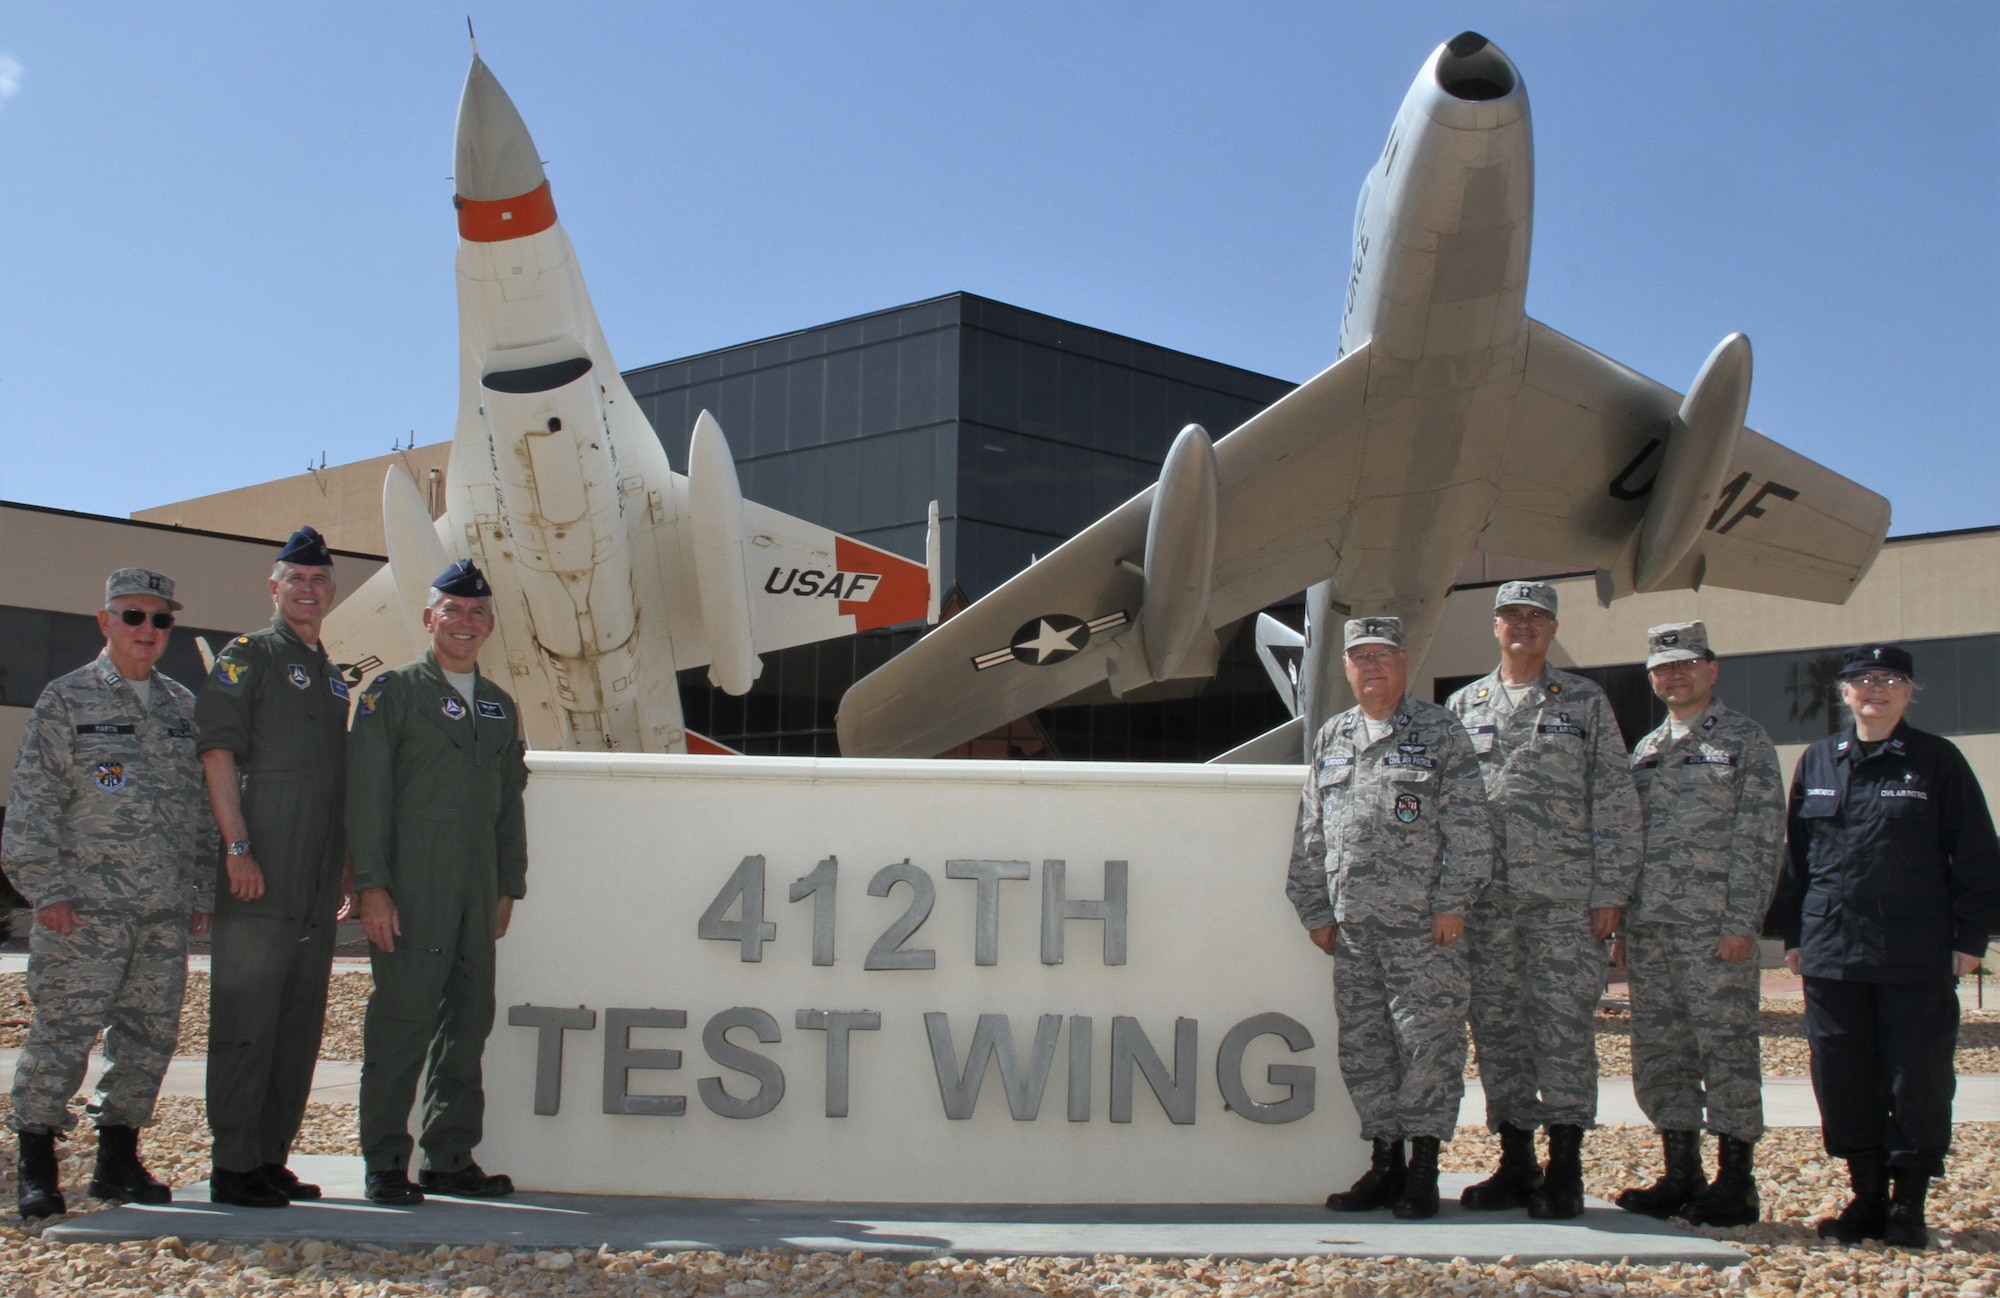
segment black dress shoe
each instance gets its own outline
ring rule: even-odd
[[[367,1173],[365,1181],[365,1197],[372,1202],[393,1205],[415,1205],[424,1202],[424,1192],[411,1182],[403,1170],[395,1169],[386,1171]]]
[[[289,1206],[290,1199],[266,1178],[261,1168],[248,1172],[235,1172],[217,1167],[213,1169],[210,1180],[209,1197],[211,1202],[253,1208],[280,1208]]]
[[[322,1188],[318,1185],[302,1181],[284,1164],[266,1164],[258,1169],[268,1184],[291,1201],[306,1200],[319,1200],[322,1196]]]
[[[511,1179],[503,1174],[487,1174],[475,1163],[469,1163],[465,1168],[450,1172],[443,1172],[427,1169],[420,1172],[419,1179],[424,1191],[447,1196],[474,1198],[496,1198],[511,1194],[514,1189]]]

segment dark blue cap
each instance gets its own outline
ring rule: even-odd
[[[491,597],[492,590],[483,574],[470,559],[457,561],[432,583],[432,588],[445,595],[480,597]]]
[[[302,566],[332,566],[333,559],[321,535],[309,524],[294,532],[276,557],[278,562],[286,562]]]
[[[1914,678],[1914,665],[1912,656],[1907,650],[1897,645],[1871,643],[1854,646],[1846,650],[1840,672],[1843,677],[1869,671],[1892,671]]]

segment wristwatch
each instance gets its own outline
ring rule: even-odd
[[[226,853],[230,856],[244,856],[249,854],[251,844],[246,840],[238,840],[230,842],[227,846]]]

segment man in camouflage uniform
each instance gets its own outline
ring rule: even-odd
[[[213,1138],[210,1200],[250,1207],[282,1207],[297,1199],[319,1199],[319,1187],[300,1181],[286,1166],[309,1096],[322,1034],[337,918],[343,905],[345,744],[350,690],[320,644],[320,625],[338,597],[332,556],[314,528],[295,532],[277,556],[268,584],[276,614],[269,628],[238,637],[219,653],[197,705],[200,751],[213,812],[225,843],[225,879],[214,920],[206,1110]]]
[[[1349,1191],[1328,1196],[1328,1209],[1365,1212],[1388,1204],[1397,1218],[1426,1218],[1438,1213],[1437,1166],[1440,1143],[1453,1135],[1464,1088],[1468,979],[1461,938],[1465,915],[1491,874],[1492,832],[1479,770],[1464,730],[1447,710],[1407,695],[1408,659],[1399,618],[1375,616],[1346,622],[1344,667],[1358,705],[1326,722],[1315,739],[1289,863],[1287,893],[1314,943],[1333,957],[1341,1068],[1372,1150],[1371,1167]]]
[[[1785,829],[1784,783],[1774,747],[1761,725],[1724,705],[1713,693],[1719,671],[1701,621],[1660,625],[1648,630],[1649,682],[1670,713],[1667,721],[1640,741],[1630,758],[1645,817],[1644,856],[1623,942],[1630,977],[1635,1087],[1640,1106],[1661,1133],[1666,1169],[1654,1185],[1621,1193],[1619,1207],[1660,1217],[1681,1213],[1700,1226],[1737,1226],[1757,1221],[1760,1206],[1753,1173],[1753,1149],[1763,1132],[1756,939],[1782,867]],[[1706,1184],[1699,1157],[1703,1109],[1719,1141],[1718,1174],[1712,1186]]]
[[[1498,1172],[1460,1195],[1469,1209],[1494,1210],[1525,1206],[1537,1218],[1571,1218],[1583,1213],[1581,1133],[1595,1122],[1598,1085],[1593,1014],[1603,988],[1606,940],[1617,930],[1638,870],[1642,819],[1620,731],[1607,696],[1587,678],[1547,667],[1547,655],[1557,630],[1557,594],[1546,582],[1509,581],[1498,587],[1494,625],[1502,660],[1498,670],[1457,691],[1445,705],[1462,719],[1478,757],[1493,810],[1496,856],[1493,882],[1466,921],[1467,956],[1472,985],[1470,1020],[1490,1126],[1501,1136],[1502,1154]],[[1535,1162],[1533,1132],[1539,1124],[1550,1130],[1547,1172]]]
[[[189,933],[205,934],[211,909],[200,860],[213,828],[202,799],[191,693],[153,668],[166,646],[176,604],[172,579],[149,570],[123,567],[110,575],[98,621],[107,645],[95,661],[48,684],[30,715],[16,764],[0,862],[35,910],[27,981],[36,1014],[15,1071],[8,1124],[19,1136],[18,1197],[24,1219],[64,1213],[53,1142],[76,1124],[68,1106],[85,1076],[88,1055],[101,1028],[109,1064],[99,1086],[98,1152],[89,1194],[114,1201],[168,1202],[172,1191],[149,1174],[138,1156],[138,1128],[149,1122],[178,1037]]]
[[[386,1204],[418,1204],[426,1192],[483,1199],[512,1193],[509,1177],[483,1172],[472,1156],[483,1135],[482,1053],[494,1019],[496,941],[508,928],[513,902],[525,894],[526,854],[522,796],[527,777],[518,711],[512,697],[477,671],[477,653],[495,627],[490,587],[475,565],[462,560],[436,580],[423,618],[431,644],[423,659],[377,675],[359,694],[348,749],[346,822],[364,930],[370,940],[375,984],[366,1013],[360,1095],[360,1141],[369,1199]],[[424,1076],[421,1187],[409,1181],[410,1114],[420,1076]]]

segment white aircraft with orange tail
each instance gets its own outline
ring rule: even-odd
[[[570,241],[559,223],[540,156],[515,106],[475,51],[458,112],[454,182],[459,233],[460,407],[449,463],[444,514],[434,521],[408,475],[392,467],[383,488],[388,565],[334,610],[323,629],[329,652],[355,684],[422,651],[421,614],[433,579],[459,557],[476,561],[494,589],[497,630],[482,656],[480,669],[513,693],[531,748],[653,752],[730,751],[685,730],[676,672],[707,664],[711,683],[731,694],[744,694],[762,671],[759,653],[938,616],[938,517],[933,503],[926,562],[920,564],[743,499],[724,431],[706,410],[692,428],[687,475],[673,473],[658,437],[624,384],[594,312]]]

